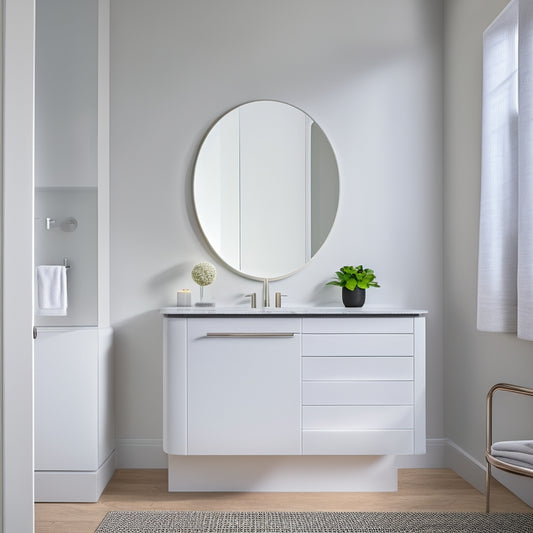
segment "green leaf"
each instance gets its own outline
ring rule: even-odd
[[[334,285],[347,288],[347,289],[352,291],[357,287],[363,289],[367,289],[370,287],[381,287],[378,283],[374,281],[376,277],[373,270],[369,268],[364,268],[361,264],[356,267],[350,266],[343,266],[335,273],[338,279],[326,283],[326,285]]]
[[[351,278],[349,279],[348,279],[345,285],[346,289],[353,291],[357,285],[357,283],[355,279]]]

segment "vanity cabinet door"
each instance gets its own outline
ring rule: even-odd
[[[212,319],[189,319],[188,328],[188,455],[268,455],[272,454],[287,455],[301,453],[301,400],[300,323],[299,319],[263,318],[216,318]],[[246,334],[260,334],[248,338]]]
[[[94,471],[99,467],[98,446],[98,356],[98,333],[95,327],[66,333],[59,328],[48,328],[40,333],[35,345],[35,471]]]

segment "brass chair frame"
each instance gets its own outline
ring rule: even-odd
[[[528,468],[512,464],[493,456],[491,452],[492,444],[493,408],[492,410],[493,396],[496,391],[504,391],[522,395],[533,396],[533,389],[525,387],[504,383],[498,383],[491,388],[487,396],[487,406],[486,410],[487,422],[486,443],[485,458],[487,463],[486,482],[486,513],[490,512],[490,494],[491,466],[501,470],[520,475],[533,478],[533,468]]]

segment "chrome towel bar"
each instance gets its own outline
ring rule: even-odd
[[[291,332],[245,332],[208,332],[205,337],[232,338],[287,338],[294,337],[295,333]]]

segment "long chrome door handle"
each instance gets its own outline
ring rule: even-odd
[[[294,337],[295,333],[291,332],[249,332],[245,333],[241,332],[208,332],[205,337],[232,338],[287,338]]]
[[[37,327],[35,326],[33,326],[33,330],[32,335],[33,335],[33,339],[36,339],[38,334]]]

